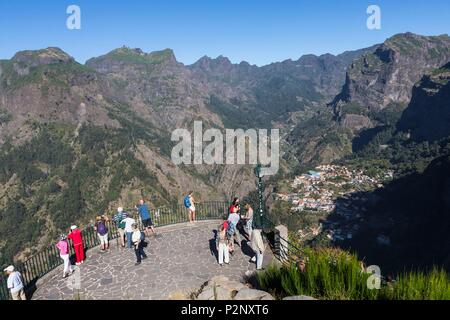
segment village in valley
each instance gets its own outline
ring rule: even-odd
[[[291,215],[296,215],[301,218],[309,217],[299,230],[296,230],[298,240],[303,241],[311,240],[323,234],[329,242],[340,241],[352,238],[359,228],[359,224],[364,220],[364,214],[366,210],[364,204],[371,200],[364,193],[383,187],[385,183],[393,179],[393,171],[381,172],[374,176],[369,176],[362,170],[350,169],[345,166],[333,165],[321,165],[305,174],[295,177],[290,186],[291,192],[284,194],[276,194],[277,200],[290,203]],[[386,239],[378,239],[382,242]]]

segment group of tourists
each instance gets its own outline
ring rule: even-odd
[[[253,209],[250,204],[245,204],[244,208],[246,212],[242,217],[239,198],[235,198],[229,208],[228,215],[224,217],[218,229],[216,240],[216,245],[218,253],[218,261],[220,266],[230,263],[230,255],[232,256],[235,250],[235,244],[242,245],[239,228],[242,227],[247,242],[251,242],[251,247],[255,254],[250,261],[256,263],[258,270],[262,269],[263,256],[265,248],[260,228],[253,225]],[[135,207],[144,227],[144,232],[140,231],[137,221],[120,206],[117,211],[112,220],[117,227],[119,245],[123,248],[127,247],[134,250],[136,257],[136,266],[140,264],[147,256],[144,249],[147,245],[145,238],[149,236],[151,231],[155,236],[156,233],[148,206],[142,198]],[[72,242],[75,255],[75,264],[79,266],[84,263],[85,256],[82,233],[78,226],[72,225],[68,234],[62,234],[56,245],[64,265],[63,270],[63,278],[67,278],[75,272],[71,264],[70,255],[69,238]],[[3,270],[8,276],[7,285],[14,300],[26,300],[23,281],[20,272],[16,271],[14,266],[10,266]],[[93,227],[97,234],[100,241],[100,251],[105,252],[109,249],[108,226],[109,218],[105,215],[97,216]],[[191,224],[196,222],[195,207],[195,201],[192,190],[184,197],[184,205],[187,210],[189,220]]]
[[[123,248],[127,247],[134,249],[137,261],[135,265],[139,265],[147,256],[144,251],[145,244],[145,237],[149,235],[151,230],[156,235],[148,206],[142,198],[135,207],[140,217],[145,230],[144,233],[140,231],[137,221],[121,207],[117,208],[117,212],[112,219],[117,227],[119,245]],[[61,259],[64,261],[63,278],[70,276],[74,272],[70,260],[68,239],[72,240],[75,256],[75,262],[77,266],[83,264],[85,257],[82,234],[75,224],[68,235],[62,234],[59,241],[56,246],[59,251]],[[96,216],[96,220],[93,227],[100,241],[100,252],[106,252],[109,248],[109,233],[108,224],[110,220],[107,215]]]
[[[254,214],[252,206],[248,203],[244,205],[245,215],[241,214],[240,202],[239,198],[235,198],[229,209],[228,216],[223,218],[223,222],[219,225],[216,238],[216,248],[218,252],[218,262],[220,266],[230,263],[230,255],[233,255],[235,248],[235,243],[241,246],[242,244],[239,227],[244,225],[243,229],[247,242],[251,242],[251,247],[254,252],[254,255],[250,261],[256,263],[257,270],[262,270],[263,256],[265,250],[265,246],[262,237],[260,226],[254,226]]]

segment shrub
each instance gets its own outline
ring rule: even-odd
[[[410,272],[400,275],[396,281],[382,286],[380,290],[370,290],[367,285],[370,274],[363,271],[361,264],[356,255],[337,249],[307,249],[305,253],[306,261],[306,267],[302,272],[294,261],[284,266],[270,265],[264,273],[257,274],[258,282],[262,289],[270,292],[280,298],[298,295],[306,295],[325,300],[335,299],[342,300],[450,300],[450,279],[448,274],[442,270],[435,269],[429,273]]]

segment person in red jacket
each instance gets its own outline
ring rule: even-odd
[[[85,256],[84,255],[84,249],[83,245],[81,232],[78,228],[78,227],[74,225],[74,226],[71,227],[71,231],[67,237],[72,240],[74,248],[76,259],[76,265],[80,265],[80,264],[84,263]]]

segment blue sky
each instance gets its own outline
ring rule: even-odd
[[[142,48],[146,52],[168,48],[173,48],[178,60],[189,65],[205,55],[216,57],[222,54],[234,62],[247,61],[253,64],[262,65],[287,59],[297,59],[304,54],[340,53],[346,50],[357,49],[380,43],[394,34],[409,31],[426,35],[450,33],[450,0],[407,1],[387,0],[299,0],[295,1],[279,0],[211,0],[207,1],[185,0],[129,0],[125,1],[87,0],[54,1],[16,0],[0,0],[0,59],[10,59],[16,51],[58,46],[82,63],[88,58],[101,55],[123,45]],[[73,3],[81,7],[82,30],[68,30],[66,26],[66,8]],[[367,15],[366,10],[370,4],[380,5],[382,12],[382,30],[368,30],[366,26]]]

